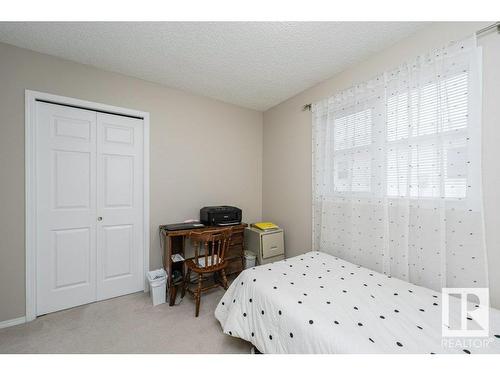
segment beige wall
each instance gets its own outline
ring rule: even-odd
[[[311,193],[311,113],[301,111],[302,105],[327,97],[358,82],[368,79],[381,72],[434,47],[445,45],[450,41],[461,39],[470,35],[475,31],[492,23],[445,23],[433,24],[412,36],[333,77],[289,99],[264,113],[263,184],[263,219],[277,222],[284,227],[287,256],[297,255],[311,249]],[[486,234],[489,262],[490,292],[493,305],[500,309],[500,175],[498,167],[500,155],[500,36],[494,32],[479,39],[479,44],[483,46],[483,186],[485,209]]]
[[[150,186],[151,202],[150,208],[151,232],[150,265],[157,268],[162,264],[157,229],[158,225],[198,217],[200,207],[205,205],[230,204],[242,207],[245,221],[255,221],[261,219],[262,165],[262,113],[175,90],[151,83],[3,44],[0,44],[0,280],[0,322],[25,315],[25,269],[24,134],[24,90],[29,89],[150,112],[151,118]]]

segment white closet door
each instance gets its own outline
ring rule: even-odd
[[[143,249],[144,245],[143,232],[143,120],[109,114],[97,113],[97,214],[98,218],[97,227],[97,299],[100,300],[143,290],[144,283],[143,266]]]
[[[96,293],[96,239],[95,235],[96,217],[96,112],[38,102],[36,106],[37,116],[36,130],[37,164],[37,236],[36,240],[37,254],[37,315],[43,314],[95,301]]]
[[[143,120],[52,104],[37,102],[36,138],[37,142],[37,232],[36,245],[37,315],[43,314],[113,297],[143,290],[144,283],[143,180]]]

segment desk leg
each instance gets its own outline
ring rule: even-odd
[[[169,306],[174,306],[175,304],[177,293],[177,286],[173,285],[173,282],[171,288],[170,286],[169,299]]]
[[[170,306],[173,306],[175,303],[175,296],[172,295],[175,288],[173,284],[172,277],[172,263],[171,259],[172,249],[172,237],[165,235],[164,248],[164,268],[167,273],[167,295],[166,297]]]
[[[184,279],[185,272],[184,271],[184,264],[181,264],[179,270],[179,266],[174,266],[171,258],[173,253],[178,253],[183,256],[185,252],[185,237],[181,235],[174,236],[170,235],[166,236],[165,245],[165,268],[168,274],[168,292],[167,299],[168,297],[169,306],[174,306],[175,304],[178,288],[182,287],[182,282],[179,282],[175,286],[173,279],[174,267],[177,272],[180,271],[182,275],[181,281]]]

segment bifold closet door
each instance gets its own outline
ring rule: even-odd
[[[98,213],[97,232],[97,299],[100,300],[143,290],[144,285],[143,266],[143,248],[144,244],[143,231],[143,120],[109,114],[97,113],[97,209]]]
[[[143,220],[143,120],[53,104],[38,102],[36,107],[37,189],[37,232],[36,245],[37,315],[43,314],[142,290],[144,285],[143,262],[144,247]]]
[[[47,103],[37,102],[36,108],[37,190],[37,220],[36,259],[37,315],[43,314],[95,301],[96,297],[96,169],[96,112]]]

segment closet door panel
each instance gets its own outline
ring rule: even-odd
[[[99,220],[97,226],[97,296],[99,300],[142,290],[144,286],[143,273],[143,141],[143,120],[108,114],[97,113],[97,120],[98,135],[97,140],[97,179],[98,183],[97,208]]]
[[[95,234],[96,222],[96,113],[92,111],[77,109],[60,105],[38,102],[36,106],[37,192],[36,270],[37,284],[37,315],[43,314],[95,301],[96,297],[96,238]]]

